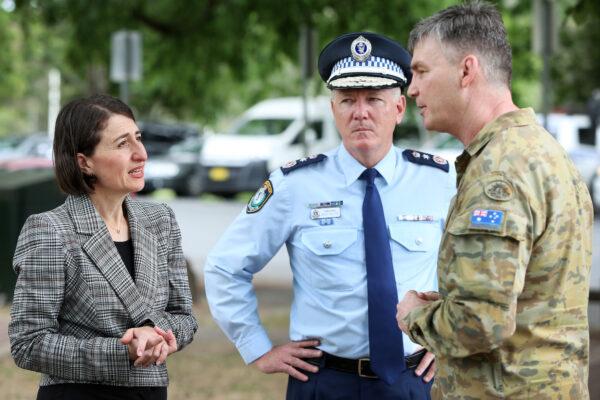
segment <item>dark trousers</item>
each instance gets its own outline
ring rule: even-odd
[[[309,377],[308,382],[303,382],[289,376],[286,398],[288,400],[385,400],[389,399],[400,400],[430,400],[430,391],[433,380],[426,384],[421,377],[416,375],[414,369],[407,369],[396,383],[390,386],[378,379],[364,378],[354,374],[342,372],[327,368],[321,368],[316,374],[305,371],[301,371]]]
[[[167,387],[125,387],[105,385],[89,384],[56,384],[58,385],[41,386],[38,391],[37,400],[134,400],[167,400]]]

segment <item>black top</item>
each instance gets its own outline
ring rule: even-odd
[[[135,280],[134,267],[134,258],[133,245],[131,239],[126,241],[120,242],[114,241],[115,245],[124,263],[132,278]]]
[[[37,400],[80,400],[84,399],[89,400],[167,400],[167,387],[123,387],[99,384],[83,384],[69,383],[67,384],[60,384],[40,387],[38,391]]]

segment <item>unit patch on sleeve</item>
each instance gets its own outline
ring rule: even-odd
[[[311,164],[320,162],[327,158],[327,156],[323,154],[316,155],[309,155],[311,156],[301,158],[297,160],[291,161],[282,166],[281,169],[284,175],[285,175],[294,170]]]
[[[439,156],[426,153],[419,151],[408,149],[403,151],[403,156],[410,162],[418,164],[425,165],[437,168],[449,173],[449,164],[447,160]]]
[[[257,191],[247,204],[246,213],[255,213],[261,210],[262,208],[267,202],[273,193],[273,189],[272,184],[270,180],[266,180],[261,187]]]

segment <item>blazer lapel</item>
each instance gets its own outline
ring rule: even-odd
[[[76,232],[89,237],[81,247],[109,283],[130,315],[135,325],[140,325],[147,317],[147,307],[141,296],[139,291],[121,259],[104,222],[96,210],[88,196],[70,196],[67,200],[67,206],[74,221]]]
[[[131,237],[133,242],[134,256],[135,283],[141,296],[141,300],[145,305],[145,309],[149,310],[153,309],[152,304],[158,280],[157,262],[158,246],[156,235],[152,229],[152,223],[145,214],[141,213],[139,208],[135,206],[129,195],[125,201],[127,211]]]

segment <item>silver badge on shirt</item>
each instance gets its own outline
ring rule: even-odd
[[[328,202],[313,203],[309,204],[310,212],[310,219],[319,221],[320,225],[332,225],[334,218],[341,218],[341,206],[343,205],[343,201],[330,201]]]

